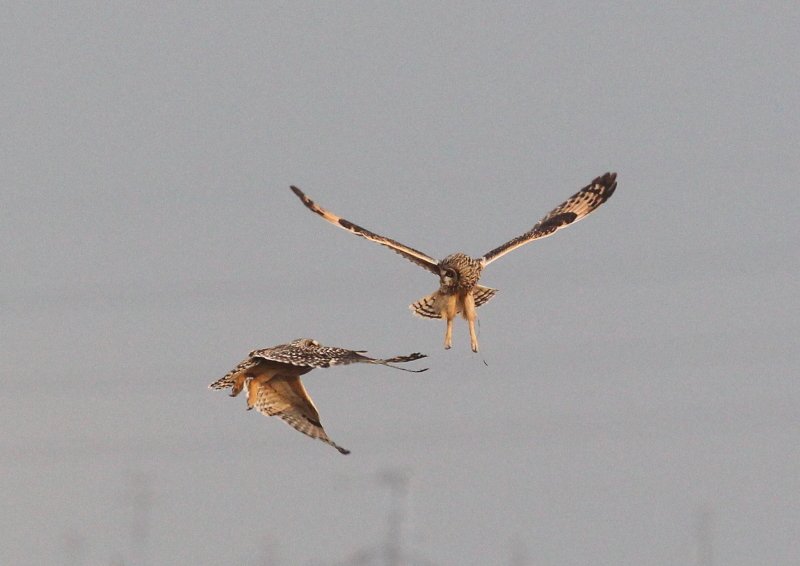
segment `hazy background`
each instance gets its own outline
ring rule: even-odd
[[[800,548],[799,204],[800,150],[800,7],[793,3],[712,3],[681,10],[630,4],[600,7],[593,3],[406,3],[395,7],[367,2],[206,4],[11,2],[0,15],[1,357],[3,392],[0,398],[0,564],[301,564],[380,564],[393,516],[407,565],[797,564]],[[607,169],[619,172],[617,194],[591,218],[493,263],[481,281],[502,291],[479,312],[481,353],[471,354],[466,324],[457,320],[452,351],[441,349],[445,325],[413,318],[406,305],[437,288],[437,278],[388,251],[329,226],[303,208],[287,187],[294,184],[345,217],[440,258],[458,250],[477,256],[528,229],[547,211]],[[364,366],[315,371],[304,379],[332,439],[353,451],[347,458],[207,387],[252,350],[303,336],[384,356],[427,351],[429,372],[417,375]]]

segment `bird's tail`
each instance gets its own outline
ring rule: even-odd
[[[481,306],[489,301],[497,293],[497,289],[485,287],[478,284],[473,291],[473,296],[476,308]]]
[[[422,317],[434,319],[443,318],[442,313],[446,305],[444,295],[437,291],[411,304],[410,308],[414,314]],[[498,290],[478,285],[472,291],[475,307],[480,307],[494,297]],[[458,304],[456,314],[460,313],[461,309]]]
[[[426,318],[435,319],[442,318],[442,312],[445,306],[445,296],[438,291],[422,298],[409,306],[413,313],[419,316]]]

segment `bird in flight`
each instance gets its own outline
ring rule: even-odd
[[[313,369],[357,363],[379,364],[405,371],[420,373],[428,369],[412,370],[398,367],[391,364],[413,361],[427,356],[419,353],[385,359],[376,359],[363,355],[364,351],[356,351],[340,348],[323,346],[314,339],[302,338],[281,345],[252,351],[247,358],[220,379],[209,385],[212,390],[231,389],[230,396],[235,397],[247,386],[247,410],[255,409],[268,416],[277,416],[300,432],[330,445],[343,454],[349,454],[348,450],[336,444],[330,439],[321,425],[319,413],[299,378]]]
[[[409,260],[439,277],[440,286],[437,291],[410,305],[411,311],[420,316],[433,319],[445,318],[446,322],[445,349],[450,349],[452,341],[452,321],[458,313],[468,320],[472,352],[478,352],[478,342],[475,330],[476,309],[490,300],[498,290],[477,284],[483,269],[492,262],[523,245],[546,236],[585,217],[611,197],[617,187],[616,173],[609,172],[597,178],[550,212],[528,231],[497,247],[478,258],[473,258],[463,253],[454,253],[439,261],[426,254],[387,237],[380,235],[338,216],[318,205],[296,186],[291,186],[291,190],[296,194],[307,208],[329,222],[354,234],[387,247]]]

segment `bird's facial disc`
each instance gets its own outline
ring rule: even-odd
[[[447,267],[440,270],[440,280],[441,284],[448,287],[452,287],[458,284],[458,273],[455,269]]]

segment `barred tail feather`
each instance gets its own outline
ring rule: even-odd
[[[429,295],[410,305],[410,309],[417,315],[423,317],[433,319],[443,318],[442,313],[445,307],[445,297],[438,291]],[[473,291],[474,304],[476,308],[481,306],[494,297],[498,290],[493,288],[477,285]],[[457,312],[462,312],[459,304]]]
[[[490,288],[479,285],[477,285],[473,292],[474,303],[476,308],[481,306],[489,301],[497,293],[497,289]]]
[[[439,291],[437,291],[411,304],[409,308],[417,315],[426,318],[435,319],[442,318],[442,312],[444,305],[443,297]]]

